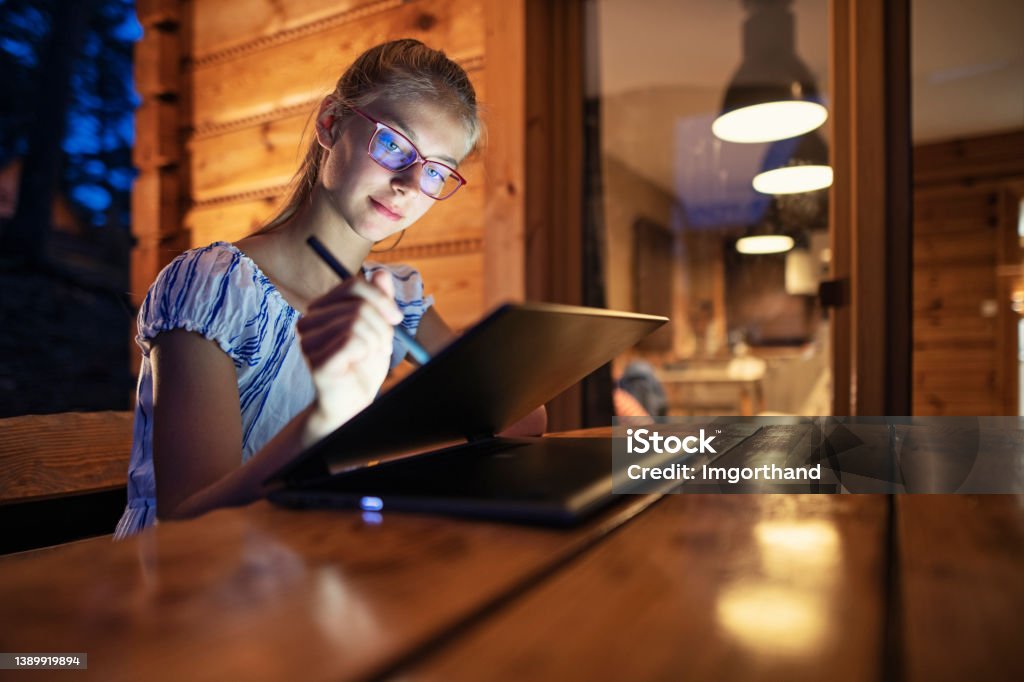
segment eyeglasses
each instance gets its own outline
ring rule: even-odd
[[[419,178],[419,187],[424,194],[436,200],[443,200],[448,198],[467,182],[461,175],[448,165],[435,161],[430,161],[424,158],[410,140],[396,130],[352,106],[353,111],[368,121],[376,125],[376,129],[369,143],[367,153],[379,165],[392,172],[401,172],[418,163],[422,166]]]

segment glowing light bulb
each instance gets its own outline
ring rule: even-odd
[[[738,252],[745,254],[763,254],[780,253],[788,251],[793,248],[794,244],[793,238],[785,235],[756,235],[740,238],[736,243],[736,248]]]
[[[763,172],[755,176],[753,180],[753,189],[765,194],[788,194],[814,191],[831,186],[833,181],[833,172],[830,166],[816,165],[794,165]]]
[[[715,136],[725,141],[743,143],[759,143],[795,137],[820,127],[827,120],[828,114],[827,109],[819,103],[806,101],[779,101],[752,105],[731,111],[718,117],[712,124],[712,131]]]

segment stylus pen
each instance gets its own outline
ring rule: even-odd
[[[315,236],[309,236],[307,242],[310,246],[325,263],[344,281],[352,277],[348,271]],[[403,343],[414,360],[422,365],[427,363],[430,359],[430,355],[415,338],[408,333],[402,326],[398,325],[394,329],[395,334]]]

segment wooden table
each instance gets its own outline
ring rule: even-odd
[[[264,502],[158,527],[120,544],[105,538],[0,558],[0,652],[85,652],[88,671],[0,672],[3,679],[192,680],[648,680],[707,679],[849,680],[1024,679],[1024,496],[742,495],[630,496],[586,525],[568,531],[415,515],[283,510]],[[758,451],[757,435],[742,447],[752,455]]]

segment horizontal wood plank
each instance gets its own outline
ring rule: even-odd
[[[38,500],[61,496],[113,489],[126,485],[132,438],[133,413],[129,412],[72,412],[59,414],[19,416],[0,420],[0,504]]]
[[[241,125],[222,133],[196,136],[188,142],[192,201],[203,202],[287,184],[297,171],[313,139],[313,118],[319,102],[312,102],[308,106],[289,111],[279,118],[272,118],[249,125]],[[469,183],[460,193],[472,187],[480,187],[484,181],[481,157],[472,155],[464,161],[460,170]],[[470,76],[479,97],[485,96],[478,82],[480,74],[476,73]]]
[[[932,225],[946,221],[977,220],[981,217],[995,214],[998,209],[998,192],[990,188],[972,189],[964,191],[944,191],[932,193],[925,191],[915,192],[914,209],[915,227],[919,221],[923,225]]]
[[[914,414],[922,416],[987,416],[999,413],[997,397],[994,392],[984,391],[973,391],[969,392],[950,389],[946,391],[930,390],[915,390],[913,400]]]
[[[182,185],[177,168],[154,168],[142,170],[134,182],[131,193],[132,231],[136,237],[140,237],[157,239],[173,235],[181,229],[181,220],[179,202]]]
[[[161,23],[172,22],[176,23],[180,21],[183,3],[179,0],[136,0],[135,7],[137,18],[144,27],[148,27]]]
[[[432,46],[443,49],[455,60],[468,60],[483,54],[483,27],[482,8],[479,0],[418,0],[386,12],[375,14],[267,49],[244,55],[244,59],[230,59],[196,67],[192,76],[193,126],[200,127],[260,114],[324,96],[331,90],[343,70],[361,53],[370,47],[399,36],[417,38]]]
[[[145,98],[135,113],[135,122],[136,138],[132,150],[132,160],[134,165],[142,170],[154,169],[177,163],[180,159],[182,154],[178,106],[176,102],[169,102],[150,97]]]
[[[200,202],[286,184],[290,181],[300,166],[312,137],[315,108],[277,120],[215,136],[189,141],[189,155],[192,201]]]
[[[407,260],[408,264],[418,269],[423,277],[426,294],[434,296],[437,309],[449,326],[457,330],[465,329],[477,321],[485,313],[482,289],[479,284],[482,280],[484,261],[482,252],[450,256]]]
[[[398,247],[402,249],[419,248],[428,249],[433,246],[454,242],[481,241],[483,234],[482,214],[485,191],[483,185],[471,183],[460,190],[456,196],[433,205],[425,216],[407,230]],[[234,241],[254,231],[275,214],[284,198],[282,193],[259,198],[244,198],[238,201],[212,202],[194,207],[187,212],[184,223],[193,232],[194,245],[203,245],[217,240]],[[388,239],[378,247],[385,250],[395,243],[395,239]],[[479,168],[478,163],[470,163],[468,169]],[[388,259],[388,257],[371,255],[371,259]]]
[[[921,295],[937,296],[959,293],[977,293],[983,296],[989,296],[995,294],[995,274],[990,264],[969,265],[943,264],[930,266],[918,266],[914,268],[913,283],[916,292]]]
[[[194,207],[186,213],[185,224],[192,232],[192,246],[203,246],[216,241],[235,242],[252,233],[274,215],[282,198],[275,196],[232,202],[215,203],[207,206]]]
[[[993,231],[968,231],[938,235],[919,235],[913,241],[913,259],[915,267],[931,264],[975,263],[990,263],[994,269],[996,250],[995,235]]]
[[[381,12],[398,6],[402,0],[290,0],[286,3],[269,0],[235,0],[229,8],[218,2],[191,2],[194,23],[193,40],[193,60],[200,60],[227,50],[257,49],[268,42],[302,30],[316,31],[327,25],[345,24],[365,13]]]
[[[913,176],[915,186],[925,186],[931,184],[973,181],[986,178],[1024,175],[1024,130],[1017,130],[967,139],[961,139],[916,146],[913,153]]]
[[[985,371],[969,370],[959,370],[955,368],[941,367],[928,368],[924,367],[915,367],[913,374],[913,385],[915,390],[950,391],[959,394],[963,391],[986,393],[996,391],[999,386],[995,369]]]
[[[263,502],[241,509],[217,511],[193,521],[162,524],[124,542],[86,541],[26,559],[0,560],[0,641],[12,651],[88,651],[90,670],[107,682],[135,681],[143,669],[147,680],[179,680],[196,678],[250,680],[346,680],[370,678],[408,652],[436,640],[585,549],[649,505],[655,496],[633,496],[584,526],[568,531],[393,513],[365,515],[355,511],[284,510]]]
[[[963,679],[1024,680],[1024,659],[1019,654],[1024,605],[1024,495],[905,495],[896,497],[899,556],[898,561],[902,651],[904,679],[914,682]]]
[[[145,98],[179,93],[182,85],[181,63],[183,54],[182,38],[178,30],[161,30],[150,26],[144,32],[143,38],[134,45],[134,82],[137,92]]]
[[[970,371],[991,369],[993,361],[991,347],[971,349],[923,349],[916,352],[914,358],[914,367],[955,367],[960,370]]]
[[[397,672],[402,680],[488,679],[493,681],[600,679],[633,680],[819,680],[826,669],[831,680],[875,680],[882,677],[881,632],[884,619],[884,571],[885,499],[879,496],[672,495],[666,498],[552,579],[450,645]]]

